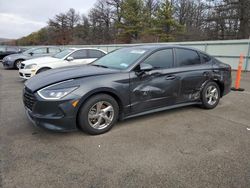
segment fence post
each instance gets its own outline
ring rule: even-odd
[[[207,54],[207,49],[208,43],[205,43],[205,51]]]
[[[249,37],[248,46],[248,50],[245,61],[245,71],[249,70],[248,69],[249,57],[250,59],[249,55],[250,57],[250,35]]]

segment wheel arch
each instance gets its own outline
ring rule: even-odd
[[[224,96],[223,95],[224,89],[224,83],[220,81],[217,79],[211,79],[206,81],[202,84],[201,91],[203,89],[208,82],[214,82],[219,86],[220,92],[220,97]]]
[[[45,69],[53,69],[51,67],[47,66],[45,67],[41,67],[37,70],[35,74],[39,73],[40,70]]]
[[[119,96],[119,95],[114,89],[110,88],[100,88],[93,90],[84,95],[85,96],[81,98],[79,102],[78,106],[76,110],[76,114],[75,119],[77,127],[79,128],[78,122],[77,121],[80,109],[88,99],[96,95],[101,94],[105,94],[109,95],[115,99],[118,104],[119,110],[119,114],[118,118],[119,117],[123,114],[123,109],[124,111],[123,106],[124,102],[122,100]]]

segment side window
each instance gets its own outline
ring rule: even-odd
[[[211,59],[211,57],[203,53],[200,53],[201,57],[203,61],[203,63],[206,63],[210,61]]]
[[[177,48],[176,51],[177,65],[179,66],[183,66],[194,65],[201,64],[200,58],[197,52],[193,50],[185,49],[181,49]]]
[[[157,69],[158,68],[171,68],[173,64],[173,50],[171,49],[164,49],[166,50],[161,50],[154,53],[145,60],[144,63],[152,65],[153,67]]]
[[[97,50],[93,50],[89,49],[88,51],[89,53],[88,57],[91,58],[99,58],[105,55],[106,54],[101,51]]]
[[[47,52],[47,48],[40,48],[35,50],[34,49],[33,54],[46,54]]]
[[[58,48],[49,48],[49,53],[51,54],[55,54],[60,52],[61,50]]]
[[[18,48],[12,47],[7,47],[7,51],[16,52],[18,52]]]
[[[75,59],[82,59],[87,58],[87,50],[79,50],[70,55],[72,57]]]

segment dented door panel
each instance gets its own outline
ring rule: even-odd
[[[172,74],[169,68],[169,71],[160,70],[156,70],[147,72],[140,76],[139,76],[134,72],[130,72],[130,94],[131,110],[135,113],[153,109],[159,107],[161,107],[175,104],[177,97],[179,93],[179,89],[180,83],[178,78],[176,77],[171,78]]]
[[[178,102],[184,102],[198,100],[200,97],[200,93],[205,82],[209,80],[213,77],[213,73],[212,66],[211,64],[201,64],[201,65],[182,67],[180,67],[178,73],[176,73],[180,79],[180,94],[178,100]]]

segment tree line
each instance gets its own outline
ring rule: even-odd
[[[20,39],[13,41],[17,45],[47,45],[52,44],[56,45],[79,44],[100,44],[123,43],[154,42],[182,41],[238,39],[249,38],[250,32],[250,0],[97,0],[97,1],[87,15],[78,13],[77,11],[71,8],[67,12],[58,14],[48,20],[48,25],[40,30]]]

